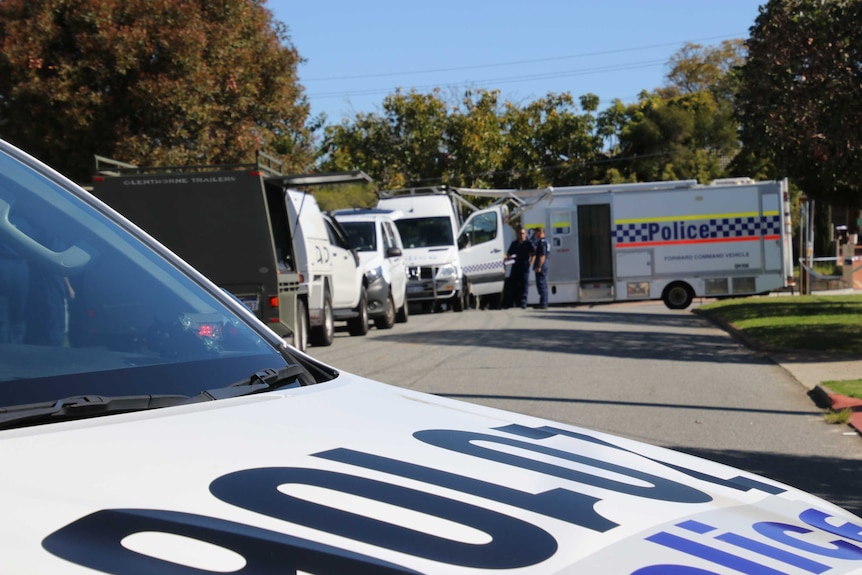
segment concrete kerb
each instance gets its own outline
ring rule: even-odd
[[[779,352],[769,349],[750,337],[727,321],[694,308],[693,313],[701,316],[728,333],[749,349],[762,353],[774,363],[781,367],[798,382],[808,390],[808,394],[818,407],[835,411],[846,409],[852,411],[847,424],[862,436],[862,400],[838,394],[826,386],[822,381],[862,378],[862,360],[851,360],[850,375],[835,374],[835,377],[813,380],[814,374],[830,373],[829,362],[838,359],[832,356],[824,356],[820,360],[818,354],[806,354]],[[804,361],[798,360],[804,355]]]

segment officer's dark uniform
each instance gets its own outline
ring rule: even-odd
[[[532,242],[525,236],[523,240],[514,240],[510,245],[507,251],[507,256],[515,258],[507,283],[504,295],[504,302],[503,307],[511,307],[516,304],[526,308],[527,296],[527,290],[529,281],[530,261],[534,254],[534,247]]]
[[[540,239],[535,239],[535,252],[536,262],[535,273],[536,285],[539,297],[539,308],[548,308],[548,297],[547,276],[548,266],[549,246],[547,241],[544,237]],[[538,261],[541,256],[544,256],[541,266],[538,266]]]

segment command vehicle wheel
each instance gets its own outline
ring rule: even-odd
[[[666,286],[662,298],[667,308],[674,310],[686,309],[691,303],[693,299],[693,290],[689,285],[683,282],[675,282]]]

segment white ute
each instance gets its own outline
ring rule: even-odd
[[[359,336],[367,334],[369,325],[365,275],[357,253],[349,246],[346,236],[338,223],[322,212],[312,194],[295,190],[287,190],[285,194],[289,223],[297,258],[298,268],[307,285],[309,322],[310,328],[309,341],[312,345],[323,346],[331,345],[334,335],[334,321],[346,321],[350,335]]]
[[[241,303],[95,197],[25,153],[0,140],[0,550],[2,575],[132,575],[405,574],[840,575],[862,574],[862,518],[786,484],[685,454],[595,431],[376,382],[323,364],[289,346]],[[46,331],[57,338],[35,344]]]
[[[407,321],[409,314],[406,293],[407,271],[403,254],[403,246],[398,229],[392,217],[398,215],[388,210],[354,208],[335,211],[332,214],[345,230],[351,247],[356,250],[363,265],[366,278],[369,317],[373,319],[378,329],[391,329],[396,322],[403,323]]]

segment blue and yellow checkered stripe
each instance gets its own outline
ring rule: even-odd
[[[708,243],[726,241],[738,241],[744,239],[770,239],[780,237],[781,229],[781,221],[779,212],[767,212],[762,215],[755,213],[700,216],[688,216],[616,220],[614,224],[613,237],[615,244],[620,247],[649,244],[700,243]]]

